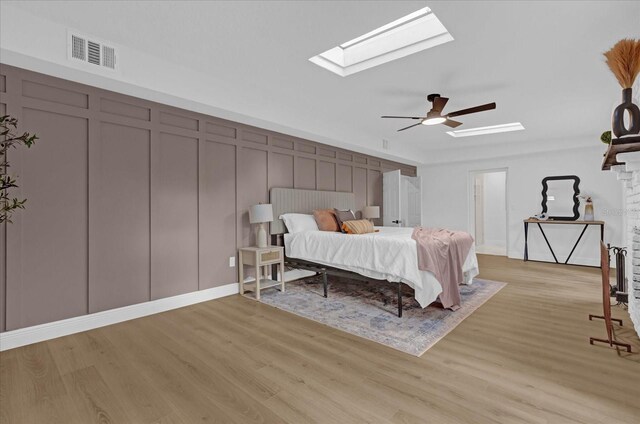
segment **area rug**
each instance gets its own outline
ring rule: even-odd
[[[326,300],[322,295],[322,280],[316,277],[289,282],[284,293],[274,289],[265,290],[261,295],[261,302],[332,327],[379,343],[415,356],[420,356],[506,285],[505,283],[479,279],[474,279],[473,284],[460,286],[461,298],[461,308],[455,312],[444,309],[438,304],[433,304],[423,310],[413,297],[413,291],[409,286],[403,285],[403,318],[397,317],[397,287],[395,283],[366,282],[329,277],[329,295]]]

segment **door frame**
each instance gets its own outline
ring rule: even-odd
[[[407,209],[405,212],[403,207],[402,209],[403,195],[403,179],[415,179],[418,183],[419,188],[417,192],[419,199],[418,206],[420,210],[418,222],[418,226],[422,226],[422,201],[423,197],[422,192],[422,176],[411,176],[401,175],[400,180],[400,189],[401,193],[400,204],[401,202],[400,215],[402,220],[401,227],[408,228],[414,228],[415,226],[408,227],[410,221],[409,216],[409,197],[406,198],[407,202],[406,203]],[[406,221],[404,218],[406,213]]]
[[[498,168],[492,168],[472,170],[469,171],[468,182],[467,186],[468,191],[467,196],[468,218],[468,231],[475,239],[475,177],[481,174],[497,172],[505,172],[505,220],[506,232],[505,249],[506,257],[509,257],[509,207],[509,167],[500,167]]]
[[[382,217],[383,226],[394,226],[401,227],[402,221],[402,174],[400,169],[387,171],[382,173],[382,189],[383,193],[382,206]],[[388,182],[388,176],[395,173],[394,178],[397,174],[398,181],[397,188],[397,217],[395,218],[398,222],[395,224],[390,221],[385,221],[386,218],[388,218],[389,210],[389,204],[387,203],[388,197],[388,187],[386,191],[385,188],[389,186],[387,186],[386,179]]]

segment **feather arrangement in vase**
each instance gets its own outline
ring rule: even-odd
[[[615,108],[612,117],[612,130],[614,135],[619,138],[624,136],[640,134],[640,110],[638,106],[632,102],[632,87],[635,80],[640,71],[640,40],[628,39],[623,39],[614,45],[612,49],[604,53],[607,65],[617,79],[623,89],[622,93],[623,101],[620,105]],[[629,125],[625,127],[624,116],[626,111],[629,116]]]

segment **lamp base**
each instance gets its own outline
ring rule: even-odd
[[[266,230],[264,224],[265,223],[259,223],[258,226],[256,237],[257,247],[262,248],[267,247],[267,237]]]

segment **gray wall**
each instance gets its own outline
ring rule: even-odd
[[[254,243],[246,209],[254,203],[267,201],[270,187],[288,187],[355,192],[358,210],[367,205],[382,205],[382,172],[400,168],[406,175],[415,175],[416,168],[373,157],[91,87],[0,64],[0,110],[18,118],[22,130],[38,133],[40,140],[32,150],[19,149],[10,153],[11,172],[19,176],[20,196],[28,197],[27,210],[16,213],[12,224],[0,229],[0,332],[20,328],[222,285],[237,281],[237,268],[228,267],[229,256],[235,256],[237,247]]]

